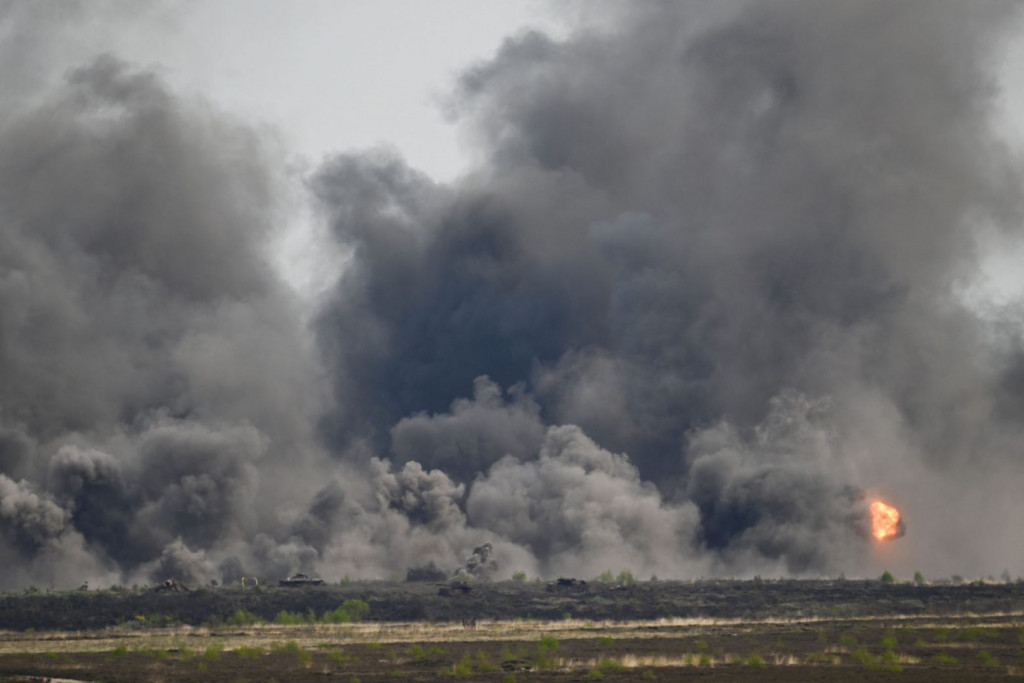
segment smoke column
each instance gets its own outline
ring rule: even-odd
[[[993,128],[998,47],[1019,14],[1012,2],[807,2],[610,4],[603,21],[559,41],[537,32],[510,37],[491,60],[467,67],[446,104],[481,160],[464,178],[440,185],[387,149],[336,153],[304,178],[330,244],[351,256],[310,315],[267,258],[288,207],[287,153],[255,125],[174,92],[157,74],[108,55],[95,56],[54,84],[37,84],[18,67],[0,74],[13,96],[0,110],[0,552],[0,586],[134,583],[167,578],[199,583],[305,571],[329,578],[402,576],[412,566],[457,567],[487,542],[500,575],[589,575],[597,568],[683,578],[708,575],[873,573],[878,565],[933,574],[1024,572],[1021,427],[1024,410],[1021,305],[982,311],[962,295],[982,271],[982,235],[1020,239],[1020,163]],[[909,524],[906,537],[882,550],[868,540],[868,496],[878,490],[899,506]],[[5,35],[38,36],[56,19],[26,3],[0,12]],[[4,50],[35,60],[26,40]]]

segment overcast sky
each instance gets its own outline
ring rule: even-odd
[[[581,23],[612,22],[609,3],[552,3],[541,0],[473,0],[361,2],[350,0],[305,0],[295,3],[230,0],[128,2],[107,0],[87,3],[13,3],[6,10],[15,15],[47,15],[35,34],[24,34],[25,22],[7,22],[7,47],[0,50],[7,64],[19,62],[25,87],[42,94],[67,71],[107,51],[131,63],[158,71],[178,93],[198,96],[254,125],[263,125],[267,137],[278,137],[297,178],[332,153],[381,145],[395,147],[411,165],[443,183],[468,170],[474,151],[445,112],[445,100],[461,71],[493,55],[505,38],[533,28],[562,37]],[[323,254],[308,254],[310,222],[305,201],[299,200],[288,218],[290,233],[277,254],[295,285],[314,292],[327,285],[324,273],[334,270],[336,261],[324,262]],[[1024,142],[1024,88],[1017,77],[1024,69],[1024,39],[1010,43],[1002,69],[1004,87],[998,110],[1009,144],[1019,148]],[[1022,252],[1002,245],[991,254],[984,281],[971,283],[971,297],[1004,303],[1019,291],[1018,264]]]

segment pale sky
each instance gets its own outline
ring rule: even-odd
[[[301,0],[294,2],[266,0],[98,0],[21,4],[21,10],[50,15],[58,21],[45,22],[45,33],[23,38],[28,47],[15,52],[29,81],[56,81],[66,71],[106,51],[140,67],[153,68],[179,93],[200,97],[279,138],[296,168],[313,168],[332,153],[384,144],[396,148],[412,166],[443,182],[454,178],[471,166],[472,151],[443,112],[442,103],[462,69],[493,55],[505,38],[533,27],[561,37],[582,21],[600,21],[602,2],[524,0]],[[328,286],[324,273],[336,271],[338,263],[308,251],[311,216],[300,198],[289,221],[295,228],[277,253],[292,283],[309,292]],[[1010,44],[1003,62],[998,120],[1010,145],[1024,149],[1024,44],[1024,37]],[[988,259],[987,276],[971,285],[974,299],[1005,301],[1019,296],[1024,287],[1019,272],[1024,250],[1001,245]],[[11,60],[10,49],[0,49],[0,58]]]

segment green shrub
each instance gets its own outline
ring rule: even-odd
[[[363,620],[369,615],[370,609],[369,604],[364,601],[356,599],[350,599],[343,602],[342,607],[348,614],[353,622],[358,622]]]
[[[957,659],[945,653],[938,653],[932,658],[935,663],[941,666],[956,666],[960,663]]]
[[[890,649],[883,652],[880,658],[882,668],[887,671],[894,672],[899,672],[903,670],[894,651]]]
[[[603,680],[604,676],[602,672],[597,669],[593,669],[586,674],[585,680]]]
[[[857,642],[856,636],[853,634],[848,632],[840,635],[838,641],[838,645],[845,647],[852,647],[856,646]]]
[[[976,656],[981,663],[986,666],[998,666],[999,664],[998,660],[989,652],[986,650],[980,650]]]
[[[631,586],[636,584],[636,580],[630,570],[623,570],[618,575],[616,579],[619,584],[626,586]]]
[[[879,658],[873,655],[865,648],[861,647],[851,653],[851,659],[861,664],[866,668],[870,670],[877,669],[880,663]]]
[[[284,610],[281,610],[274,618],[274,623],[280,625],[295,625],[304,624],[306,621],[305,617],[301,614]]]
[[[255,624],[259,622],[259,617],[245,609],[239,608],[230,616],[225,620],[225,624],[231,626],[243,626]]]
[[[263,653],[262,647],[254,646],[242,646],[235,649],[234,651],[237,656],[244,659],[258,659]]]
[[[113,650],[112,654],[115,656],[123,656],[128,654],[128,650],[127,646],[123,645],[119,645],[118,647]]]
[[[889,650],[895,649],[898,645],[898,640],[893,633],[889,633],[882,637],[881,642],[882,649]]]
[[[924,585],[926,581],[923,574],[919,570],[914,572],[913,579],[914,583],[918,585]]]
[[[700,666],[707,667],[711,665],[712,661],[710,655],[707,653],[701,653],[699,656],[698,665]]]
[[[543,652],[552,651],[559,647],[559,642],[553,635],[542,635],[538,645],[538,650]]]
[[[884,584],[893,584],[895,581],[894,577],[891,572],[887,570],[883,572],[879,580]]]
[[[453,673],[457,676],[464,677],[473,676],[472,660],[469,652],[465,652],[460,660],[453,664]]]
[[[749,667],[756,668],[763,668],[765,665],[765,661],[758,653],[753,653],[745,660],[744,664]]]
[[[521,583],[525,582],[527,578],[527,574],[523,571],[517,571],[513,573],[511,577],[514,582]]]
[[[204,651],[203,657],[208,660],[219,660],[222,647],[218,644],[212,644],[207,647]]]
[[[409,656],[415,659],[423,659],[425,655],[424,650],[422,646],[417,644],[409,646],[408,652]]]
[[[598,576],[597,580],[601,582],[610,583],[614,580],[614,576],[610,570],[605,570]]]
[[[624,671],[626,668],[619,660],[612,658],[605,657],[598,661],[596,668],[604,672],[620,671]]]
[[[641,676],[642,680],[647,680],[652,681],[657,679],[655,672],[651,669],[645,669]]]

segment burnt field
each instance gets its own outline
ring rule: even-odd
[[[381,681],[387,680],[578,681],[700,680],[705,681],[906,681],[1022,680],[1024,673],[1024,616],[998,611],[1015,599],[1012,586],[936,586],[912,599],[900,585],[881,588],[862,582],[847,582],[829,592],[825,583],[785,582],[756,585],[751,582],[707,582],[701,585],[664,584],[676,601],[698,600],[741,616],[697,616],[650,619],[608,619],[565,616],[553,620],[518,618],[418,621],[374,621],[344,624],[223,623],[205,626],[153,626],[154,618],[138,619],[114,627],[83,631],[0,631],[0,681],[35,681],[49,677],[74,681]],[[497,585],[471,595],[446,599],[453,614],[476,605],[549,603],[595,609],[605,601],[625,605],[641,596],[644,586],[606,596],[599,590],[570,597],[548,594],[542,587]],[[372,586],[441,608],[426,586]],[[773,616],[755,616],[740,603],[761,592],[782,611]],[[340,587],[282,595],[296,611],[307,598],[342,597]],[[347,588],[346,600],[372,599],[376,610],[383,609],[369,586]],[[860,616],[810,616],[809,611],[858,611]],[[820,603],[830,595],[842,599],[833,606]],[[259,598],[268,599],[279,591],[268,591]],[[195,600],[191,594],[172,597]]]
[[[467,594],[451,591],[449,584],[404,582],[354,582],[350,584],[296,588],[262,587],[243,591],[235,586],[164,592],[156,588],[7,594],[0,596],[0,630],[88,630],[143,623],[153,625],[215,625],[227,622],[241,610],[251,619],[273,621],[282,611],[318,619],[349,601],[366,602],[365,619],[377,622],[415,621],[432,622],[460,621],[469,618],[496,620],[531,619],[648,620],[670,618],[747,619],[752,620],[1018,613],[1024,610],[1024,582],[923,585],[862,580],[755,580],[751,581],[719,580],[642,582],[628,586],[593,581],[583,588],[554,586],[538,582],[471,583]]]

